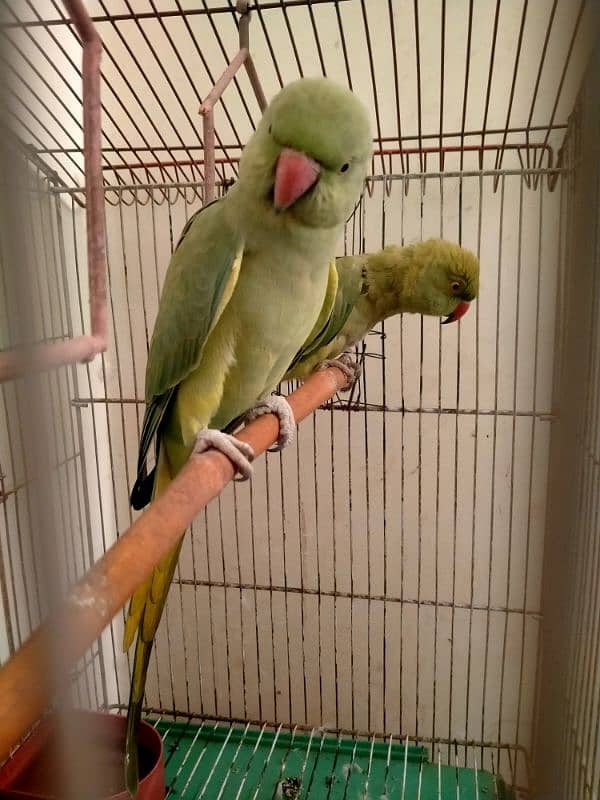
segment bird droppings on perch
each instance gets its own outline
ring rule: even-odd
[[[95,583],[95,587],[91,582],[85,581],[74,587],[67,598],[68,602],[80,608],[94,608],[103,619],[109,616],[110,610],[106,598],[99,594],[98,589],[105,589],[107,585],[107,579],[105,575],[101,575]]]
[[[353,763],[347,763],[342,766],[342,772],[346,781],[347,782],[352,772],[362,773],[363,769],[357,764]]]
[[[277,796],[283,800],[299,800],[302,786],[301,778],[296,777],[289,777],[281,781],[278,787]]]

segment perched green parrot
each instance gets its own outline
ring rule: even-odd
[[[326,289],[338,281],[332,258],[344,224],[359,198],[370,160],[372,145],[369,116],[353,93],[327,79],[301,79],[285,87],[270,103],[241,156],[238,181],[224,197],[204,207],[190,219],[170,260],[151,343],[146,374],[146,407],[139,450],[137,479],[131,494],[131,505],[138,510],[163,491],[192,453],[214,447],[227,455],[245,478],[251,474],[252,449],[222,430],[235,418],[255,406],[255,414],[275,412],[280,418],[280,447],[290,438],[294,423],[290,407],[282,398],[268,397],[322,314]],[[125,764],[126,787],[132,796],[137,794],[138,774],[136,738],[150,654],[181,547],[181,540],[131,598],[124,634],[124,650],[128,649],[137,633],[127,724]],[[148,475],[145,462],[154,441],[156,448],[156,467]]]
[[[330,280],[326,299],[320,317],[321,325],[314,330],[294,359],[285,378],[302,378],[318,367],[333,363],[344,371],[350,379],[354,373],[354,365],[344,356],[337,358],[347,348],[361,340],[376,324],[392,315],[404,312],[447,317],[442,324],[456,321],[467,312],[470,301],[477,297],[479,282],[479,261],[473,253],[453,243],[440,239],[431,239],[404,247],[391,245],[375,253],[337,258],[335,264],[339,281]]]

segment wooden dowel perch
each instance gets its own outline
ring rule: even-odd
[[[49,616],[0,670],[0,761],[4,759],[42,714],[59,686],[53,684],[52,675],[61,674],[65,677],[163,556],[170,550],[195,517],[233,478],[234,470],[230,461],[219,452],[212,450],[190,459],[167,489],[135,522],[73,588],[60,610]],[[287,398],[298,423],[345,386],[347,379],[339,369],[331,367],[315,374]],[[262,416],[244,428],[238,435],[239,439],[250,444],[258,456],[277,440],[279,422],[274,415]],[[54,659],[54,669],[49,669],[50,659]]]

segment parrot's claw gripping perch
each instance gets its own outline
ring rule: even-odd
[[[335,367],[341,371],[347,378],[347,383],[341,391],[348,391],[358,379],[362,371],[362,365],[354,359],[350,352],[345,352],[334,359],[326,359],[317,366],[315,371],[319,371],[331,367]]]
[[[276,445],[269,449],[269,452],[278,452],[282,450],[293,441],[295,433],[295,420],[291,407],[285,398],[279,395],[271,395],[270,397],[258,403],[251,409],[247,413],[245,417],[246,422],[250,422],[263,415],[273,413],[279,418],[279,435]]]
[[[251,463],[254,458],[254,451],[250,445],[237,439],[231,435],[215,429],[206,428],[199,431],[192,454],[201,454],[212,447],[227,456],[241,476],[241,480],[247,480],[252,477],[253,470]]]

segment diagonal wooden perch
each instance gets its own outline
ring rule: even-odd
[[[219,452],[212,450],[190,459],[164,493],[149,507],[75,586],[60,609],[46,620],[0,670],[0,763],[42,714],[58,688],[52,676],[61,673],[66,679],[69,671],[89,648],[159,561],[174,545],[195,517],[235,476],[231,461]],[[298,423],[344,387],[347,379],[339,369],[331,367],[315,374],[287,398]],[[278,422],[276,416],[268,415],[260,418],[245,427],[238,435],[239,439],[250,444],[258,456],[277,440]],[[49,669],[50,658],[54,659],[53,669]]]

